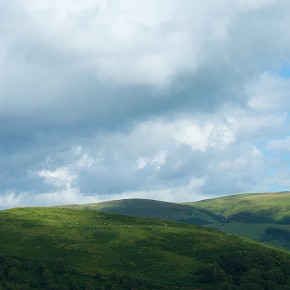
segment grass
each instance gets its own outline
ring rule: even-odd
[[[204,209],[193,209],[191,205],[173,203],[153,200],[139,199],[126,199],[122,200],[118,200],[98,203],[92,204],[76,205],[72,205],[60,206],[62,208],[68,208],[82,210],[96,210],[100,211],[113,213],[124,214],[141,217],[154,218],[167,220],[171,220],[180,221],[192,224],[202,225],[212,223],[220,220],[218,216]]]
[[[268,223],[242,223],[231,222],[227,223],[214,223],[207,226],[215,229],[222,231],[226,233],[231,234],[242,237],[245,237],[249,239],[269,244],[270,245],[290,251],[289,237],[290,233],[290,225],[283,225]],[[275,229],[279,231],[270,235],[266,233],[270,229]],[[285,240],[285,236],[287,237]]]
[[[228,256],[242,255],[245,259],[245,265],[251,264],[251,268],[257,269],[257,271],[271,270],[272,265],[265,264],[261,257],[272,257],[273,261],[281,261],[277,264],[284,275],[290,261],[290,257],[284,253],[264,247],[260,244],[225,234],[214,230],[181,223],[113,214],[89,210],[77,210],[58,208],[20,208],[0,211],[0,257],[15,257],[31,263],[37,265],[40,261],[46,265],[52,265],[58,259],[62,259],[70,273],[76,273],[66,278],[84,279],[83,276],[87,276],[89,281],[98,272],[107,277],[111,277],[113,272],[118,277],[123,277],[127,275],[136,279],[145,285],[145,289],[161,289],[164,285],[169,289],[193,289],[205,286],[209,289],[222,289],[221,283],[241,284],[241,277],[248,271],[246,265],[243,273],[228,273],[226,261]],[[214,280],[214,273],[219,273],[218,279]],[[252,257],[257,257],[253,261],[248,260]],[[120,287],[115,289],[128,289]],[[55,281],[60,280],[56,276]]]
[[[217,215],[219,215],[225,218],[226,222],[220,223],[213,223],[208,226],[239,236],[248,238],[275,246],[290,251],[289,237],[290,233],[290,192],[278,192],[276,193],[252,194],[243,194],[211,199],[193,203],[186,203],[189,205],[198,210],[205,209]]]
[[[1,235],[0,240],[2,252],[5,248],[5,254],[26,258],[31,258],[32,252],[34,259],[47,260],[51,257],[63,257],[71,265],[80,267],[85,271],[97,270],[99,265],[105,271],[113,271],[137,274],[141,269],[145,269],[153,259],[165,265],[173,264],[178,258],[178,254],[172,252],[168,253],[159,250],[162,245],[170,236],[177,237],[182,233],[183,237],[196,236],[195,242],[196,246],[202,241],[207,239],[209,243],[220,234],[214,233],[208,234],[208,231],[190,227],[180,224],[169,225],[156,220],[138,219],[131,217],[108,214],[90,211],[80,211],[46,208],[27,208],[0,212]],[[155,278],[157,271],[152,265],[151,278]],[[190,259],[188,266],[194,267],[195,259]]]
[[[235,195],[213,199],[204,200],[199,202],[191,203],[187,203],[187,205],[191,205],[198,210],[205,209],[215,214],[220,215],[230,221],[237,221],[241,222],[248,221],[255,221],[263,223],[280,223],[282,224],[289,223],[290,219],[290,192],[279,192],[275,193],[253,194],[245,194]]]
[[[235,195],[205,200],[197,202],[180,204],[150,200],[138,199],[131,199],[84,205],[71,205],[65,207],[75,209],[86,209],[132,215],[137,216],[179,221],[191,224],[202,225],[216,229],[239,236],[248,238],[276,246],[290,251],[289,241],[286,239],[290,233],[289,223],[290,223],[290,192],[277,192],[279,193],[243,194]],[[270,235],[268,229],[274,229]],[[282,230],[285,232],[278,232]]]

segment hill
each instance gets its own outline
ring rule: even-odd
[[[223,197],[188,203],[173,203],[142,199],[131,199],[112,201],[94,204],[61,206],[74,209],[87,209],[145,217],[155,218],[167,220],[173,220],[198,225],[202,225],[220,230],[228,233],[273,245],[286,250],[290,251],[290,192],[279,192],[275,193],[242,194]]]
[[[176,222],[154,220],[88,210],[77,210],[57,208],[21,208],[9,210],[0,211],[0,289],[50,289],[213,289],[290,289],[289,270],[290,256],[286,253],[266,247],[254,242],[228,235],[214,230]]]
[[[225,197],[215,198],[192,203],[186,203],[197,209],[205,209],[217,215],[223,216],[229,222],[249,222],[286,224],[290,224],[290,192],[278,192],[274,193],[246,194],[233,195]]]
[[[276,192],[276,193],[242,194],[206,200],[192,203],[186,203],[187,205],[191,205],[194,209],[199,210],[205,209],[224,218],[226,222],[217,222],[207,226],[209,226],[236,235],[245,237],[276,246],[290,251],[290,192]]]
[[[65,208],[77,209],[96,210],[100,211],[113,213],[124,214],[141,217],[154,218],[168,220],[172,220],[184,222],[199,225],[211,224],[211,223],[224,221],[224,218],[209,211],[203,208],[198,209],[186,204],[179,204],[161,201],[145,199],[125,199],[121,200],[117,200],[105,202],[91,204],[77,205],[71,205],[59,206]]]

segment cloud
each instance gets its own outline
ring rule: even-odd
[[[259,111],[271,111],[269,112],[277,111],[281,112],[286,111],[290,104],[290,82],[289,78],[281,77],[277,75],[272,75],[268,73],[263,73],[259,78],[246,86],[246,91],[249,97],[248,103],[249,107]]]
[[[64,191],[48,192],[41,194],[33,194],[30,192],[17,192],[9,191],[11,192],[6,192],[0,196],[0,209],[5,209],[14,207],[33,206],[45,206],[67,204],[94,203],[103,201],[94,196],[87,196],[78,192],[79,191],[70,190],[68,191]]]
[[[286,136],[284,139],[276,140],[271,140],[267,145],[267,147],[269,150],[282,151],[286,152],[290,151],[290,136]]]
[[[289,7],[288,1],[262,0],[233,2],[229,1],[153,0],[138,2],[132,0],[64,1],[48,0],[33,1],[13,0],[0,4],[0,162],[0,200],[4,207],[16,205],[81,202],[122,197],[152,197],[171,200],[192,200],[206,196],[263,189],[288,188],[282,176],[287,176],[287,163],[284,157],[287,150],[289,131],[289,77],[285,71],[290,62]],[[274,167],[276,172],[267,180]]]

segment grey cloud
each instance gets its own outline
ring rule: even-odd
[[[37,2],[14,1],[0,4],[0,104],[0,155],[2,167],[0,171],[1,193],[8,190],[38,192],[50,192],[55,188],[36,173],[44,168],[51,171],[63,167],[76,176],[71,185],[82,194],[112,194],[137,191],[168,190],[185,186],[193,179],[204,179],[204,184],[197,190],[207,193],[219,192],[230,193],[255,188],[263,173],[263,165],[254,165],[248,161],[255,169],[249,172],[233,171],[230,178],[223,177],[228,173],[217,166],[224,160],[234,160],[243,155],[237,148],[250,148],[263,138],[267,139],[283,137],[288,132],[287,125],[289,121],[286,117],[281,119],[282,111],[287,113],[287,95],[288,81],[277,79],[271,89],[284,84],[276,111],[259,112],[257,106],[250,105],[253,97],[247,90],[251,85],[258,93],[268,91],[261,79],[265,73],[269,76],[279,75],[279,71],[289,60],[290,37],[288,32],[289,22],[288,15],[289,5],[288,1],[222,1],[217,4],[210,1],[148,1],[137,4],[133,1],[107,1],[95,3],[86,0],[82,5],[68,1]],[[196,123],[206,124],[216,116],[233,136],[233,140],[225,144],[223,150],[211,144],[203,151],[194,150],[189,145],[178,142],[170,135],[170,128],[161,129],[158,123],[173,124],[183,118],[193,119]],[[81,145],[94,159],[103,147],[103,159],[86,168],[73,168],[78,159],[71,153],[71,148]],[[154,160],[161,151],[165,154],[164,160],[158,164]],[[144,158],[144,167],[137,169],[138,158]],[[217,135],[221,135],[223,130],[213,127]],[[138,129],[144,123],[149,129]],[[117,151],[119,158],[112,158]],[[227,115],[234,122],[227,121]]]
[[[201,177],[206,174],[207,169],[209,166],[209,160],[210,152],[204,153],[197,150],[193,150],[189,145],[181,144],[175,151],[171,152],[167,155],[164,163],[157,174],[158,179],[162,180],[164,182],[169,182],[178,180],[178,184],[182,182],[181,180],[187,180],[191,177]]]

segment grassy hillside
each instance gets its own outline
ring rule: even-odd
[[[83,205],[77,205],[61,206],[64,207],[78,209],[92,209],[109,212],[138,216],[182,221],[195,224],[205,224],[217,222],[267,223],[284,224],[286,225],[290,223],[290,192],[279,192],[277,193],[245,194],[235,195],[205,200],[197,202],[181,203],[178,204],[174,203],[142,199],[129,199],[112,201],[100,203]]]
[[[232,234],[273,245],[290,251],[290,192],[279,192],[277,193],[251,194],[242,194],[205,200],[197,202],[178,204],[151,200],[137,199],[132,199],[106,202],[95,204],[66,206],[66,207],[76,209],[91,209],[109,212],[125,214],[137,216],[179,221],[198,225],[202,225],[213,228]]]
[[[173,222],[169,222],[84,210],[80,211],[76,210],[56,208],[20,208],[10,210],[0,211],[0,289],[50,289],[213,289],[290,289],[289,255],[252,242],[209,229]]]
[[[116,213],[121,214],[126,214],[134,216],[170,220],[180,221],[184,222],[198,225],[202,225],[209,224],[217,222],[222,222],[224,219],[217,215],[202,208],[197,210],[190,205],[173,203],[153,200],[141,199],[125,199],[123,200],[118,200],[98,203],[92,204],[59,206],[64,208],[79,209],[96,210],[106,212]]]
[[[290,192],[278,192],[276,193],[252,194],[245,194],[235,195],[213,199],[205,200],[199,202],[187,203],[198,209],[205,209],[218,215],[221,215],[227,219],[227,221],[244,222],[274,223],[285,224],[290,224]]]
[[[219,215],[225,218],[225,222],[219,222],[213,223],[207,226],[229,233],[240,236],[245,237],[276,246],[290,251],[290,192],[276,192],[278,193],[244,194],[236,195],[212,199],[191,203],[186,203],[187,205],[191,205],[194,209],[199,210],[205,209],[217,215]]]

